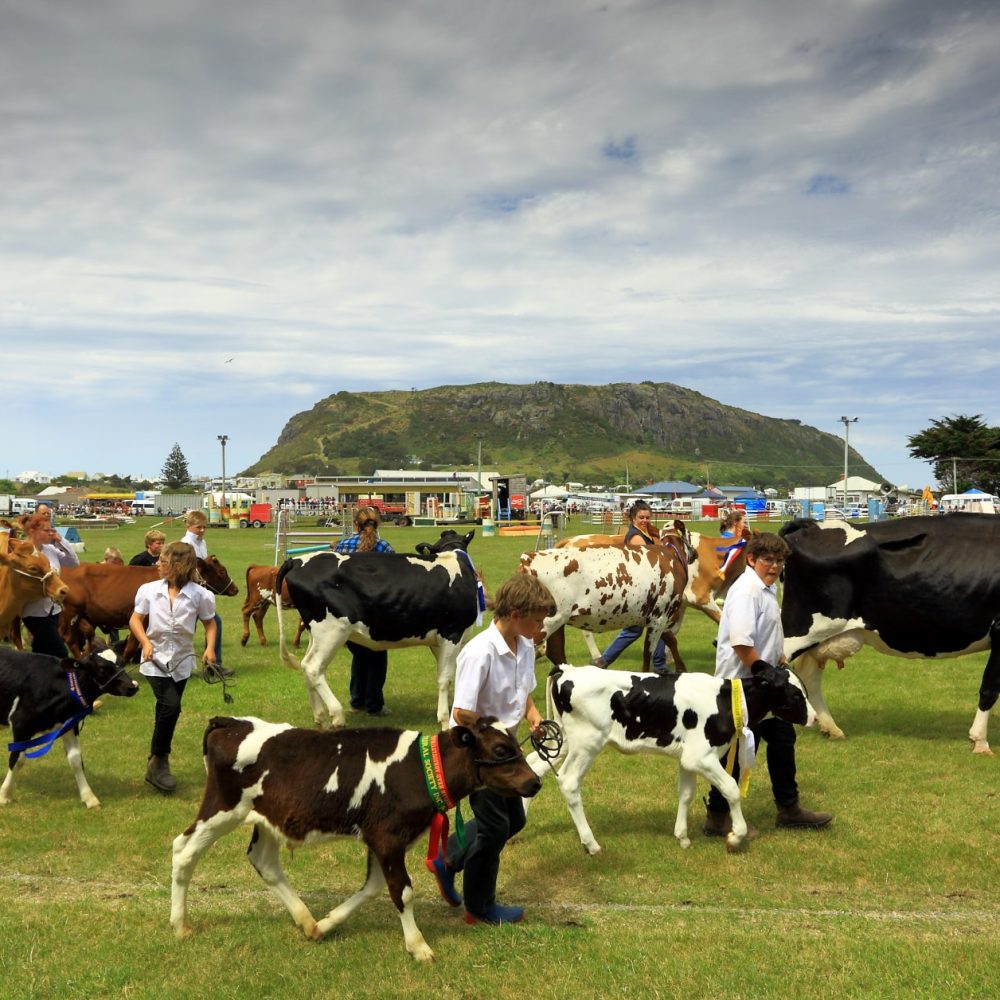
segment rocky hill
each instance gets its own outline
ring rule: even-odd
[[[275,445],[244,473],[369,474],[376,468],[477,467],[481,442],[483,467],[552,480],[614,485],[623,481],[627,469],[633,484],[665,479],[780,487],[831,482],[843,472],[843,438],[791,420],[776,419],[726,405],[689,389],[668,383],[620,383],[601,386],[563,385],[546,382],[517,385],[490,383],[407,391],[337,392],[290,419]],[[877,480],[880,475],[852,448],[850,472]]]

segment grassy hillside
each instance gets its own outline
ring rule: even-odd
[[[290,420],[272,448],[247,473],[370,474],[375,467],[476,467],[481,439],[484,465],[551,479],[613,484],[622,480],[627,465],[632,483],[668,479],[775,485],[833,480],[843,468],[843,439],[793,420],[781,420],[729,406],[683,387],[667,383],[612,384],[604,386],[560,385],[547,382],[515,385],[490,383],[412,391],[335,393]],[[879,474],[854,451],[851,471],[877,479]]]

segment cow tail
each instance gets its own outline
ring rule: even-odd
[[[291,654],[286,645],[282,603],[281,595],[284,579],[292,564],[291,560],[286,559],[279,569],[276,578],[274,599],[277,611],[279,635],[279,649],[282,662],[290,669],[301,670],[301,662]]]

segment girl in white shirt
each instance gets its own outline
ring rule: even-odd
[[[161,579],[142,585],[136,593],[135,606],[129,625],[141,648],[140,672],[147,677],[155,698],[154,728],[145,780],[160,791],[171,792],[176,788],[176,780],[170,771],[169,764],[173,736],[180,713],[183,691],[195,665],[193,641],[198,620],[204,624],[206,644],[203,660],[207,663],[216,663],[215,644],[216,631],[214,594],[193,581],[198,566],[194,549],[185,542],[174,542],[164,547],[157,563]]]
[[[66,658],[69,654],[67,648],[59,633],[58,627],[60,606],[41,592],[38,597],[26,605],[21,612],[22,621],[32,636],[31,651]],[[36,549],[48,559],[51,569],[58,573],[62,567],[79,567],[80,561],[75,551],[63,541],[61,535],[52,524],[47,508],[22,519],[21,524],[25,533]]]

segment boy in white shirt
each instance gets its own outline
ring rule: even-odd
[[[789,549],[786,542],[776,534],[762,532],[752,538],[746,546],[747,568],[727,593],[718,631],[715,676],[727,679],[750,678],[752,665],[759,660],[781,666],[788,666],[783,650],[784,637],[776,588]],[[800,807],[796,779],[795,745],[796,737],[794,725],[769,715],[752,729],[758,748],[762,739],[768,744],[767,765],[777,809],[777,827],[818,828],[830,823],[833,814],[808,810]],[[707,800],[708,810],[704,832],[709,835],[725,836],[731,829],[731,819],[726,799],[713,786]],[[734,767],[733,777],[738,779],[738,761]]]
[[[530,695],[535,686],[535,648],[545,618],[555,613],[556,605],[549,591],[534,575],[517,574],[501,586],[495,594],[493,623],[466,644],[458,657],[451,725],[473,725],[479,716],[492,716],[515,737],[522,718],[535,730],[543,720]],[[468,798],[475,817],[465,827],[467,847],[461,850],[456,835],[448,838],[447,859],[439,857],[433,868],[442,897],[451,905],[457,907],[463,902],[453,883],[457,872],[464,871],[465,922],[495,924],[519,922],[525,914],[522,907],[500,905],[496,900],[496,886],[501,853],[507,841],[523,828],[526,819],[521,797],[506,797],[482,787]]]

